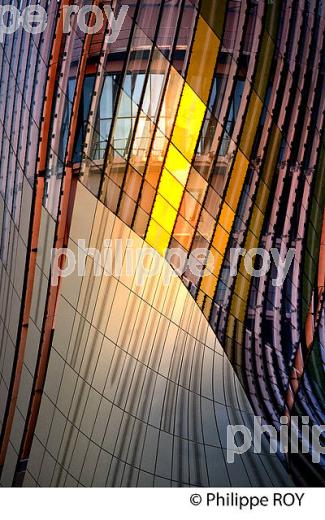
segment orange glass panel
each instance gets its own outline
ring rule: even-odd
[[[198,229],[202,236],[209,242],[210,242],[212,237],[215,225],[215,221],[211,216],[206,210],[202,209],[202,211],[200,217]]]
[[[229,235],[220,224],[218,224],[215,233],[213,241],[213,245],[223,256],[225,252],[229,238]]]
[[[217,284],[217,278],[212,274],[207,274],[203,279],[201,285],[201,290],[207,295],[211,298],[213,298],[216,290]]]
[[[220,216],[219,221],[220,225],[229,233],[231,232],[232,226],[235,218],[235,214],[233,210],[225,203],[223,206]]]
[[[189,176],[187,185],[187,189],[196,200],[201,204],[202,204],[205,196],[208,185],[208,184],[198,172],[193,168],[192,168]]]
[[[187,191],[185,191],[181,205],[180,210],[180,214],[194,227],[196,226],[200,214],[201,206],[198,201],[193,198]]]
[[[173,235],[178,242],[188,251],[189,251],[192,241],[195,229],[180,215],[179,215],[176,222],[174,231]]]
[[[235,213],[239,202],[245,178],[249,163],[246,157],[239,151],[238,151],[233,168],[226,196],[226,202]]]
[[[160,177],[163,164],[168,146],[168,141],[164,135],[157,129],[153,144],[148,162],[147,168],[145,176],[146,180],[155,188],[156,188],[159,182]]]

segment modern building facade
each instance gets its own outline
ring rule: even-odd
[[[64,25],[64,9],[71,4],[68,0],[39,1],[48,14],[47,26],[43,33],[31,34],[21,28],[0,43],[1,251],[0,306],[0,484],[4,486],[241,486],[322,485],[325,479],[324,454],[316,464],[302,442],[303,418],[308,418],[307,429],[325,424],[324,395],[325,344],[324,340],[325,140],[325,6],[321,0],[146,0],[74,2],[75,6],[111,7],[116,18],[124,6],[128,7],[121,29],[107,42],[111,29],[107,20],[95,31],[82,32],[77,13],[71,16],[69,32]],[[259,454],[252,448],[229,463],[228,426],[242,425],[253,434],[255,416],[280,432],[282,417],[299,440],[296,453],[271,453],[266,434]],[[259,249],[276,250],[282,260],[293,250],[293,260],[283,283],[274,284],[278,274],[274,263],[264,271],[260,254],[254,254],[257,276],[248,271],[245,253]],[[72,258],[84,258],[86,269],[81,274],[77,269],[53,282],[53,251],[68,248]],[[141,284],[141,256],[151,247],[157,253]],[[114,272],[106,275],[107,241],[120,247],[111,256]],[[197,269],[182,268],[179,258],[195,262]],[[235,270],[233,274],[233,251],[241,249]],[[87,22],[91,28],[97,20],[94,9]],[[16,6],[21,10],[33,2],[21,0]],[[62,254],[59,267],[65,270]],[[134,268],[127,270],[131,258]]]

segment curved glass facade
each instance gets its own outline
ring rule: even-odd
[[[22,29],[4,37],[0,50],[1,244],[0,457],[1,485],[51,486],[187,486],[312,485],[324,483],[324,454],[316,464],[303,447],[301,418],[309,418],[308,428],[325,424],[324,397],[324,357],[325,41],[325,6],[319,0],[257,1],[252,0],[104,1],[103,6],[112,8],[116,19],[128,8],[119,31],[107,42],[110,27],[105,18],[103,28],[83,33],[77,13],[70,16],[70,31],[65,31],[64,16],[68,1],[41,2],[49,18],[44,34],[30,34]],[[279,432],[283,416],[298,439],[298,449],[282,455],[279,446],[272,455],[266,435],[260,455],[251,450],[228,463],[227,426],[243,425],[252,432],[254,415]],[[81,274],[76,270],[53,285],[52,251],[67,248],[75,259],[85,254],[87,271]],[[123,269],[129,257],[136,261],[132,273],[106,274],[102,260],[106,240],[120,244]],[[293,259],[281,284],[273,283],[279,273],[274,264],[265,271],[258,250],[276,255],[282,261],[293,251]],[[136,283],[141,273],[137,255],[150,246],[157,252],[154,277],[151,272],[143,285]],[[179,256],[188,261],[195,259],[199,269],[180,269]],[[253,256],[256,276],[247,267],[247,253]],[[86,3],[75,1],[76,12]],[[93,12],[87,23],[96,23]],[[21,2],[19,10],[32,2]],[[98,8],[99,2],[86,2]]]

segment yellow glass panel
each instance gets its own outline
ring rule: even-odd
[[[233,168],[229,185],[227,192],[226,199],[227,204],[235,211],[236,211],[239,201],[243,187],[246,174],[248,168],[249,162],[242,152],[238,151]]]
[[[281,146],[282,134],[278,127],[274,124],[272,131],[270,142],[268,148],[265,162],[265,166],[263,172],[263,178],[265,183],[271,188],[273,178],[276,168],[280,146]]]
[[[172,136],[172,141],[188,160],[191,161],[193,156],[199,135],[203,120],[206,108],[204,104],[191,88],[186,84],[185,84],[176,119],[175,126]]]
[[[225,252],[229,238],[229,235],[220,224],[218,224],[215,233],[213,241],[213,245],[223,256]]]
[[[204,299],[205,295],[201,290],[198,292],[197,299],[198,300],[196,300],[199,307],[203,307]]]
[[[176,180],[174,176],[169,173],[165,168],[164,168],[159,187],[159,193],[177,210],[179,209],[183,194],[184,189],[182,185]]]
[[[190,168],[190,164],[178,150],[171,144],[168,150],[165,166],[179,181],[183,186],[185,186],[188,176]]]
[[[241,297],[241,299],[245,302],[247,301],[250,284],[250,281],[246,278],[240,273],[238,273],[236,281],[236,287],[235,291],[237,295]]]
[[[147,233],[146,240],[150,246],[154,248],[157,251],[163,256],[164,256],[170,240],[170,234],[165,231],[158,223],[151,219],[148,231]]]
[[[172,232],[176,218],[177,214],[176,210],[160,195],[158,194],[156,199],[151,217],[153,219],[157,222],[170,234]]]
[[[212,299],[210,298],[206,298],[203,310],[203,313],[208,321],[211,313],[212,305]]]
[[[242,344],[242,340],[244,332],[244,328],[243,321],[244,323],[244,318],[239,321],[240,320],[237,320],[236,325],[236,341],[238,344]]]
[[[249,230],[247,234],[246,242],[244,247],[248,250],[251,249],[258,247],[258,240],[254,234]]]
[[[235,294],[234,294],[232,299],[231,310],[231,314],[240,320],[243,321],[245,317],[245,313],[246,307],[240,297]],[[231,337],[232,337],[231,333],[230,332],[230,326],[228,326],[227,331],[227,335]]]
[[[229,337],[233,337],[235,329],[235,321],[236,321],[233,315],[230,312],[228,319],[228,325],[227,332],[229,336]]]
[[[256,198],[256,204],[261,210],[265,211],[268,199],[270,194],[270,190],[266,184],[261,180],[261,184],[260,184]]]
[[[248,280],[250,280],[251,276],[247,271],[245,265],[243,258],[240,263],[240,265],[238,271],[238,276],[240,273],[240,275]]]
[[[266,208],[270,193],[269,187],[271,184],[273,176],[276,170],[276,163],[281,140],[281,132],[274,126],[268,149],[266,163],[259,186],[256,199],[256,204],[254,204],[253,212],[250,220],[249,229],[244,246],[247,250],[258,247],[259,239],[262,229],[264,218],[263,212]],[[232,301],[231,308],[231,312],[239,321],[244,322],[248,296],[251,282],[251,277],[246,270],[243,259],[242,258],[240,266],[239,273],[236,280],[235,291]],[[241,342],[243,335],[243,329],[239,326],[236,335],[237,341]],[[230,326],[228,324],[227,334],[232,335],[233,331],[230,330]]]
[[[254,88],[261,99],[264,99],[266,91],[269,78],[270,69],[272,64],[272,58],[274,51],[275,46],[270,36],[269,36],[266,31],[264,33],[256,75],[254,83]]]
[[[194,91],[195,91],[204,102],[207,103],[211,86],[212,79],[214,75],[215,66],[220,43],[219,39],[204,20],[200,16],[198,23],[193,45],[189,67],[186,80]]]
[[[254,207],[249,228],[256,237],[259,237],[262,227],[264,219],[264,215],[254,203]]]
[[[231,232],[232,226],[235,218],[235,214],[233,210],[226,204],[224,204],[220,215],[219,222],[222,227],[229,233]]]
[[[170,144],[167,153],[165,165],[166,170],[183,186],[182,190],[178,185],[177,190],[172,192],[174,184],[168,184],[172,182],[172,177],[168,177],[164,169],[161,181],[159,185],[157,199],[153,211],[147,235],[147,239],[151,245],[156,244],[159,252],[163,254],[170,240],[170,236],[166,237],[155,225],[151,225],[153,220],[166,231],[171,235],[177,216],[177,212],[174,208],[179,209],[183,192],[188,178],[191,166],[190,162],[192,159],[202,123],[206,107],[188,85],[185,85],[177,116],[172,139],[174,144]],[[171,203],[174,207],[168,204],[167,200]],[[174,145],[178,145],[179,151]],[[183,156],[179,150],[183,151]],[[184,156],[188,157],[188,161]],[[155,235],[159,235],[158,239]],[[165,200],[162,195],[167,199]]]
[[[217,284],[220,271],[222,266],[223,260],[223,255],[218,252],[218,251],[211,246],[210,255],[210,259],[208,264],[205,268],[204,272],[204,276],[202,277],[200,290],[201,290],[212,298],[214,297],[215,289]],[[211,257],[213,259],[212,263]]]
[[[250,101],[248,111],[246,116],[245,121],[243,132],[240,144],[240,147],[247,157],[250,157],[259,121],[263,106],[262,102],[255,92],[253,91]]]

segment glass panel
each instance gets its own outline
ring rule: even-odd
[[[250,54],[253,46],[255,30],[257,19],[258,2],[257,1],[248,6],[248,16],[246,26],[244,39],[243,44],[243,49],[245,53]]]
[[[245,122],[240,145],[241,150],[245,153],[246,157],[250,157],[251,152],[252,150],[256,132],[258,125],[260,116],[262,111],[263,105],[260,99],[253,90],[250,101],[247,116],[246,114]]]
[[[130,155],[130,163],[141,173],[145,172],[144,171],[147,160],[151,142],[153,131],[154,133],[154,125],[152,121],[141,112],[140,117],[139,117],[133,143],[132,151]]]
[[[210,170],[214,160],[217,146],[215,138],[218,126],[218,120],[213,116],[209,110],[207,109],[204,122],[202,126],[200,137],[194,164],[196,169],[206,178],[208,178]]]
[[[190,226],[190,224],[180,215],[179,215],[176,222],[174,231],[173,235],[178,242],[188,251],[189,251],[194,234],[194,228]]]
[[[221,202],[221,198],[211,186],[208,191],[207,197],[205,203],[205,208],[212,216],[212,217],[216,218],[217,214],[218,214]]]
[[[264,33],[260,54],[254,83],[254,88],[261,99],[264,100],[268,84],[269,77],[275,45],[267,33]]]
[[[183,192],[183,186],[165,169],[162,176],[159,187],[159,193],[177,210],[178,210],[180,202]]]
[[[114,213],[116,213],[118,203],[121,191],[121,190],[112,180],[105,177],[104,180],[102,193],[100,199],[104,204],[106,206]]]
[[[200,12],[203,17],[212,28],[220,38],[222,34],[223,24],[226,6],[226,0],[202,0],[201,6],[201,10]]]
[[[138,14],[137,19],[137,23],[148,37],[153,40],[155,35],[158,19],[160,8],[161,0],[141,0]]]
[[[214,296],[217,284],[217,278],[212,274],[207,274],[203,279],[201,285],[201,290],[212,299]]]
[[[152,186],[157,187],[159,180],[162,168],[168,145],[168,142],[164,135],[157,129],[150,155],[148,163],[147,170],[145,176],[147,180]]]
[[[146,89],[142,106],[142,110],[151,118],[156,121],[159,109],[163,91],[163,89],[168,73],[170,66],[169,62],[164,57],[157,49],[154,49],[147,81]]]
[[[132,101],[123,91],[121,95],[114,129],[111,142],[112,145],[121,156],[127,156],[129,149],[136,117],[138,111],[138,107]]]
[[[145,213],[142,209],[138,207],[136,216],[133,228],[136,233],[141,237],[144,238],[145,236],[150,217],[147,213]]]
[[[170,72],[165,94],[159,119],[158,126],[165,136],[169,138],[171,134],[173,127],[181,94],[184,81],[174,69],[171,69]]]
[[[152,43],[142,31],[137,27],[136,27],[133,38],[129,55],[130,57],[128,64],[126,73],[123,84],[123,89],[134,102],[139,105],[142,93],[152,48]]]
[[[200,16],[198,23],[191,55],[187,76],[187,81],[191,87],[206,104],[207,102],[211,87],[211,83],[214,73],[217,55],[219,50],[220,40],[213,32],[204,20]]]
[[[121,187],[123,183],[125,171],[126,171],[126,163],[125,159],[120,156],[113,148],[110,148],[109,154],[106,167],[105,175],[111,178],[117,185]]]
[[[185,0],[183,8],[181,21],[177,37],[176,46],[173,55],[173,59],[172,63],[176,70],[183,76],[185,76],[188,61],[190,54],[190,50],[192,42],[196,19],[197,15],[198,15],[197,11],[189,0]]]
[[[218,224],[216,230],[213,241],[213,246],[219,251],[222,256],[224,256],[228,242],[229,238],[229,235],[220,224]]]
[[[235,214],[233,210],[226,204],[224,204],[219,220],[220,225],[229,233],[231,232],[232,226],[235,218]]]
[[[210,242],[214,231],[215,226],[215,222],[213,218],[209,215],[209,213],[203,209],[202,208],[198,229],[202,236],[209,242]]]
[[[129,166],[126,177],[126,179],[124,187],[125,192],[135,201],[137,201],[139,194],[141,186],[141,182],[142,178],[136,170],[130,166]]]
[[[107,162],[103,185],[100,197],[100,200],[105,203],[106,198],[110,200],[109,208],[115,207],[116,209],[119,199],[120,189],[123,183],[127,164],[125,160],[121,157],[110,147],[110,150]],[[108,193],[105,191],[112,189],[117,197],[117,199],[114,203],[112,193]],[[109,181],[108,183],[108,178],[114,183],[113,188]],[[118,195],[116,195],[117,191],[117,188],[119,188]]]
[[[128,226],[131,226],[135,212],[136,208],[136,203],[125,193],[123,193],[120,204],[119,208],[118,215]]]
[[[153,205],[156,193],[155,189],[149,184],[145,181],[142,190],[140,204],[141,208],[143,208],[146,213],[150,214],[152,210]]]
[[[224,101],[227,97],[231,95],[232,82],[229,76],[231,67],[235,66],[230,54],[223,53],[219,53],[219,57],[217,67],[217,71],[214,78],[210,97],[208,105],[210,110],[215,116],[218,120],[220,117],[222,108],[223,108]]]
[[[153,219],[171,234],[177,217],[177,211],[181,203],[184,187],[186,184],[190,170],[190,163],[192,160],[200,132],[206,108],[204,104],[189,86],[185,84],[176,118],[175,126],[172,136],[172,143],[168,149],[165,166],[159,187],[158,194],[152,215]],[[164,234],[162,241],[158,240],[153,235],[155,228],[150,223],[147,238],[151,244],[155,243],[159,243],[159,251],[162,252],[163,246],[168,240]],[[170,200],[171,206],[166,202]]]
[[[165,166],[179,181],[184,186],[185,186],[190,168],[190,164],[178,150],[171,144],[168,150],[168,154],[167,154]]]
[[[201,206],[198,201],[191,196],[186,190],[183,198],[180,209],[180,213],[184,218],[188,222],[194,227],[196,227],[200,214]]]
[[[228,153],[230,143],[237,117],[243,93],[244,86],[245,82],[243,80],[237,79],[235,83],[234,89],[231,100],[229,106],[228,114],[227,119],[225,124],[225,128],[220,148],[219,155],[224,156]]]
[[[148,233],[147,231],[146,241],[161,254],[164,255],[167,247],[168,247],[170,239],[170,234],[163,229],[155,220],[151,219],[149,226]]]
[[[166,57],[168,59],[170,58],[174,43],[177,27],[181,5],[181,3],[177,1],[177,5],[165,2],[162,15],[160,23],[159,31],[157,39],[157,46],[160,50]]]
[[[111,126],[115,101],[118,87],[116,83],[116,77],[113,75],[107,75],[105,78],[102,91],[95,124],[95,128],[91,148],[91,156],[93,160],[99,160],[104,158],[106,148]]]
[[[208,185],[207,183],[199,173],[193,168],[192,168],[189,176],[187,185],[187,189],[196,200],[201,204],[202,204],[205,196]]]
[[[245,178],[249,163],[245,156],[239,151],[238,151],[236,159],[234,164],[232,173],[227,192],[226,199],[227,204],[236,212],[236,211],[241,194],[244,183]]]
[[[177,214],[176,210],[159,194],[158,194],[155,201],[154,208],[152,214],[152,218],[157,222],[170,234],[172,232],[176,218]]]
[[[199,98],[187,84],[185,84],[176,120],[175,127],[173,132],[172,141],[190,162],[191,161],[195,150],[202,124],[206,108],[206,107]]]
[[[227,52],[232,53],[234,50],[234,44],[236,40],[238,23],[242,0],[229,0],[227,8],[227,13],[225,23],[223,39],[222,41],[223,45],[223,49]]]

